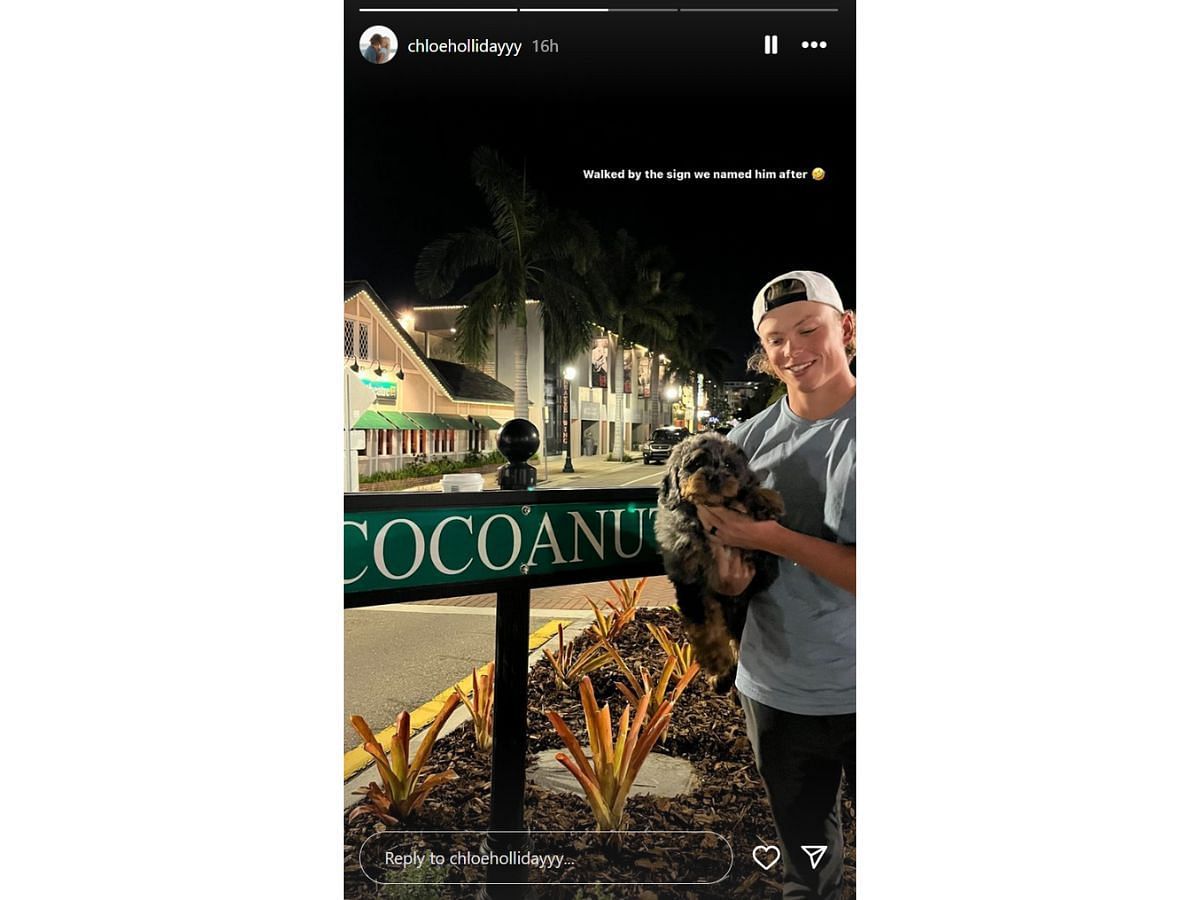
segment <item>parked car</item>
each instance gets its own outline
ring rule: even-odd
[[[643,464],[648,465],[653,461],[664,463],[675,445],[691,434],[687,428],[672,426],[659,428],[654,431],[649,441],[642,446]]]

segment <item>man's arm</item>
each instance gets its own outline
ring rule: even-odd
[[[710,534],[710,541],[723,543],[728,546],[762,550],[792,561],[804,567],[815,574],[852,593],[856,591],[856,547],[840,544],[792,531],[774,520],[759,521],[724,508],[699,506],[698,513],[701,521]],[[718,529],[714,536],[710,531],[714,526]]]
[[[854,594],[856,590],[856,546],[839,544],[790,530],[776,522],[771,522],[775,527],[760,548],[801,565],[817,575]]]

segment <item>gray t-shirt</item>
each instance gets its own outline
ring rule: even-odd
[[[752,598],[742,640],[736,686],[740,692],[767,706],[804,716],[855,713],[855,596],[787,559],[780,559],[780,575],[767,590]],[[794,531],[846,545],[856,544],[856,434],[854,397],[828,418],[813,421],[800,418],[789,409],[786,397],[735,429],[727,436],[744,450],[764,485],[783,495],[785,512],[781,523]]]

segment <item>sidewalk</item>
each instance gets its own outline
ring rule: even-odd
[[[585,610],[589,612],[588,598],[603,608],[604,599],[613,596],[612,589],[606,581],[549,588],[532,589],[531,594],[531,608],[539,610]],[[674,589],[664,574],[648,578],[639,600],[639,607],[669,607],[675,604]],[[467,607],[483,609],[494,609],[496,605],[496,594],[478,594],[466,596],[412,602],[411,606]],[[627,579],[631,588],[636,585],[637,579]]]

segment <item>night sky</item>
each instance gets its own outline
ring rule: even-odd
[[[849,308],[854,306],[854,173],[852,13],[836,14],[649,14],[438,16],[348,14],[348,33],[383,23],[396,33],[402,49],[412,38],[522,40],[520,57],[398,55],[386,65],[372,67],[349,48],[346,73],[346,159],[345,278],[368,280],[393,308],[421,300],[413,281],[414,260],[428,242],[451,232],[489,223],[487,208],[469,177],[469,156],[481,143],[496,148],[513,166],[525,165],[530,184],[545,194],[552,205],[577,210],[604,234],[626,227],[644,247],[663,245],[671,251],[692,302],[718,314],[718,344],[742,362],[754,345],[749,307],[763,282],[792,268],[816,269],[832,276]],[[733,170],[810,170],[818,165],[828,172],[824,181],[588,181],[582,169]],[[555,55],[532,54],[529,45],[534,37],[552,37],[562,49]],[[780,55],[763,55],[763,33],[779,34]],[[800,50],[801,38],[828,39],[826,50]],[[745,378],[743,365],[735,362],[726,377]],[[452,302],[468,283],[465,279],[445,301]]]

